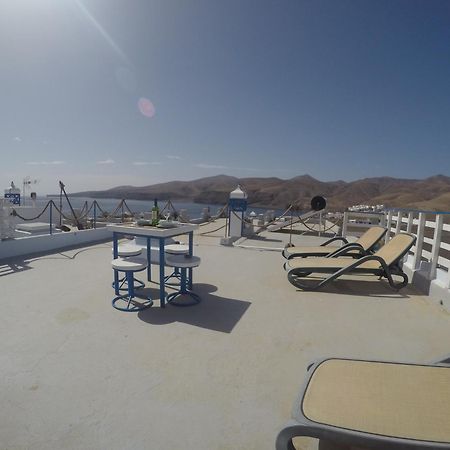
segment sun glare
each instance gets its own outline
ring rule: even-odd
[[[155,114],[155,108],[152,102],[149,99],[142,97],[138,100],[138,108],[142,115],[147,116],[145,117],[152,118]]]

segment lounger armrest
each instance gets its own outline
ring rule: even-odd
[[[365,251],[363,247],[358,243],[347,243],[342,247],[338,249],[326,256],[328,258],[333,257],[344,256],[350,252],[354,250],[358,251],[360,255],[364,255]]]
[[[291,440],[296,437],[303,436],[313,437],[311,431],[312,431],[310,427],[301,424],[294,420],[290,420],[285,426],[278,434],[276,440],[275,446],[276,450],[296,450]]]
[[[345,243],[346,245],[348,242],[349,241],[345,238],[341,236],[337,236],[328,240],[321,244],[321,246],[325,246],[333,242],[337,241],[341,241]]]

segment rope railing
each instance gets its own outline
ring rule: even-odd
[[[62,209],[53,200],[49,200],[40,213],[32,217],[26,217],[22,215],[14,208],[12,208],[12,215],[17,217],[24,221],[33,221],[42,217],[46,211],[50,208],[67,221],[72,221],[76,220],[80,221],[88,218],[93,209],[96,213],[94,219],[101,216],[104,219],[112,219],[121,216],[123,220],[127,213],[133,217],[137,217],[139,213],[131,210],[125,199],[121,199],[112,212],[105,211],[101,206],[96,199],[89,205],[88,201],[85,201],[79,213],[75,216],[65,214]],[[210,217],[207,222],[200,224],[202,226],[214,221],[220,217],[227,209],[228,205],[226,204],[220,209],[216,215]],[[169,200],[160,212],[161,216],[165,210],[170,209],[175,217],[178,217],[178,212],[172,202]]]
[[[30,218],[26,218],[19,214],[15,208],[12,208],[12,212],[11,213],[12,215],[21,219],[25,221],[29,221],[38,219],[42,216],[52,203],[54,203],[53,200],[50,200],[41,212],[41,213],[34,217]]]
[[[160,213],[162,216],[166,209],[168,209],[170,213],[171,210],[173,214],[173,215],[177,217],[178,215],[178,213],[176,209],[172,203],[170,199],[166,202],[166,203],[164,207],[160,210]]]
[[[278,220],[286,216],[287,214],[294,206],[293,204],[292,204],[288,206],[288,208],[278,217],[273,219],[262,226],[258,229],[259,230],[255,233],[258,234],[266,230],[271,225],[272,225]],[[288,225],[287,223],[286,226]]]
[[[120,215],[123,222],[127,213],[136,218],[139,213],[133,212],[127,203],[125,199],[121,199],[112,212],[105,211],[96,199],[89,205],[88,201],[85,201],[80,211],[76,216],[65,214],[62,210],[52,199],[45,205],[40,213],[33,217],[25,217],[13,208],[11,214],[24,221],[33,221],[42,217],[50,207],[50,217],[55,213],[67,221],[78,223],[81,221],[84,223],[91,219],[91,226],[95,228],[98,218],[105,220],[117,219]],[[216,214],[210,217],[204,222],[199,224],[199,228],[210,224],[220,218],[225,214],[226,219],[226,223],[217,228],[199,233],[199,235],[206,235],[214,233],[222,229],[228,229],[228,204],[226,204],[218,210]],[[293,203],[287,207],[285,211],[275,219],[270,220],[258,229],[255,234],[258,234],[264,231],[271,225],[281,218],[285,217],[294,207]],[[163,215],[165,211],[170,210],[176,218],[179,214],[171,201],[169,199],[159,213]],[[317,232],[318,230],[309,226],[305,220],[298,216],[298,220],[310,231]],[[230,211],[232,215],[245,223],[249,223],[247,219],[243,218],[234,211]],[[334,227],[337,223],[334,223],[330,226],[322,231],[325,232]],[[94,209],[94,215],[93,219],[88,218]],[[290,226],[288,221],[285,226]]]
[[[225,204],[217,213],[215,216],[211,216],[206,222],[199,224],[200,227],[203,226],[207,225],[212,222],[213,222],[218,219],[222,216],[222,214],[226,212],[228,208],[228,204]]]
[[[311,217],[310,217],[305,221],[301,216],[297,216],[299,222],[309,230],[316,233],[324,233],[332,229],[340,223],[342,223],[342,219],[338,219],[336,222],[332,222],[332,221],[328,219],[328,221],[332,223],[329,227],[325,228],[325,226],[323,230],[320,229],[321,225],[321,223],[319,223],[319,229],[317,229],[313,227],[308,226],[307,222],[313,218]]]

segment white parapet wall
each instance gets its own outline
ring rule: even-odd
[[[110,230],[106,228],[93,229],[83,230],[35,236],[30,236],[4,240],[0,241],[0,260],[33,254],[49,252],[75,246],[94,243],[112,239],[112,234]]]

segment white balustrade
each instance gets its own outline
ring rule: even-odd
[[[440,286],[444,282],[445,288],[450,289],[450,258],[445,252],[450,252],[450,220],[445,221],[446,218],[450,218],[450,213],[446,214],[429,212],[407,211],[394,211],[390,210],[380,216],[379,223],[387,227],[388,231],[385,237],[385,243],[394,235],[404,230],[409,233],[415,232],[417,238],[415,246],[412,247],[410,254],[412,257],[408,263],[411,267],[413,271],[420,270],[431,281],[439,279]],[[370,214],[345,212],[343,220],[342,231],[344,236],[347,236],[349,227],[371,226],[367,222],[366,225],[355,223],[355,219],[370,216]],[[427,264],[420,264],[424,262]]]

